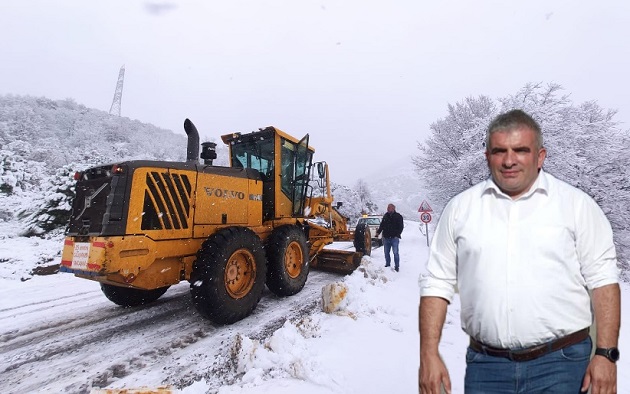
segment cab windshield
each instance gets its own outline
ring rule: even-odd
[[[235,168],[250,168],[258,170],[264,178],[270,179],[272,175],[274,163],[274,140],[273,135],[266,137],[262,136],[254,140],[244,141],[241,140],[233,142],[231,148],[231,166]]]

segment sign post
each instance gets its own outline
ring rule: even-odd
[[[428,229],[428,223],[430,223],[432,219],[431,212],[433,212],[430,206],[426,200],[423,200],[417,212],[421,212],[420,219],[425,225],[425,231],[427,242],[427,246],[430,246],[429,240]]]

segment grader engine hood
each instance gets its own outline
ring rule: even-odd
[[[238,169],[225,169],[225,172],[231,171],[233,174],[199,174],[197,184],[197,192],[195,225],[223,225],[228,224],[237,225],[260,225],[262,221],[262,183],[258,174],[253,171]]]

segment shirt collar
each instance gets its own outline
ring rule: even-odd
[[[539,192],[548,195],[549,193],[549,181],[545,172],[541,169],[534,183],[529,190],[517,199],[527,198],[535,192]],[[510,198],[508,195],[501,191],[492,178],[492,176],[486,180],[485,186],[484,184],[482,195],[493,191],[495,195],[504,196]]]

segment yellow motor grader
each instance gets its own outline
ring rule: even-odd
[[[76,174],[76,194],[63,248],[60,270],[82,278],[98,281],[105,296],[117,305],[134,306],[155,301],[171,286],[185,280],[189,281],[193,303],[202,315],[219,324],[229,324],[247,317],[256,307],[265,285],[276,295],[289,296],[297,293],[304,287],[310,267],[349,274],[359,266],[362,255],[371,253],[370,230],[362,226],[350,232],[346,218],[338,212],[331,195],[328,165],[324,162],[312,163],[314,148],[308,145],[308,135],[299,140],[272,126],[249,133],[232,133],[220,137],[229,147],[230,167],[214,166],[216,144],[204,141],[199,155],[199,135],[193,123],[186,119],[184,126],[188,139],[186,162],[147,161],[137,160],[90,168]],[[356,251],[326,249],[335,241],[353,241]]]

